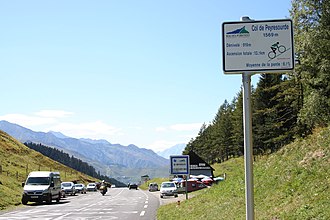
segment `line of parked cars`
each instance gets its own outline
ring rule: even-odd
[[[68,194],[71,195],[75,195],[78,193],[82,194],[86,194],[87,191],[97,191],[97,187],[96,183],[89,183],[86,187],[84,184],[80,183],[75,184],[72,182],[62,182],[61,185],[61,194],[64,199]]]
[[[29,174],[25,182],[22,182],[23,191],[22,196],[21,202],[25,205],[29,202],[36,202],[40,203],[45,202],[49,204],[52,203],[52,200],[56,200],[57,204],[61,198],[65,198],[67,194],[68,195],[76,195],[77,193],[86,194],[87,191],[97,191],[98,187],[97,183],[89,183],[86,187],[83,183],[66,182],[62,182],[60,176],[60,172],[38,171],[33,171],[29,173]]]
[[[190,192],[198,190],[209,187],[218,182],[221,181],[225,180],[225,173],[223,177],[212,178],[208,176],[202,175],[194,176],[196,175],[190,175],[190,177],[187,181],[182,178],[174,178],[170,181],[164,182],[162,182],[159,190],[160,192],[160,197],[162,198],[165,196],[171,196],[178,197],[178,194],[181,193]],[[150,191],[158,191],[158,184],[156,183],[150,183],[148,189]]]

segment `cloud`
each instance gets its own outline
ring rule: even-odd
[[[81,138],[101,139],[105,139],[110,140],[110,137],[116,135],[121,135],[121,129],[111,126],[101,121],[94,121],[96,122],[77,123],[79,124],[69,123],[60,123],[52,126],[48,128],[49,130],[58,131],[59,131],[64,134],[72,137]]]
[[[141,126],[130,126],[129,128],[136,130],[143,130],[143,127]]]
[[[9,122],[18,124],[25,127],[41,126],[46,125],[53,124],[57,122],[57,119],[73,115],[73,114],[74,113],[61,110],[41,110],[41,111],[33,113],[32,115],[20,114],[9,114],[1,116],[0,115],[0,120],[4,120],[9,121]]]
[[[148,147],[156,152],[162,151],[176,145],[176,144],[181,143],[186,143],[186,144],[193,138],[195,138],[199,131],[203,123],[187,123],[185,124],[177,124],[166,126],[160,126],[155,128],[156,133],[157,132],[161,134],[159,135],[166,135],[172,139],[170,140],[165,140],[164,136],[155,141],[150,144],[147,145]]]
[[[22,126],[36,131],[40,131],[47,132],[51,130],[54,131],[60,132],[68,136],[79,138],[104,139],[110,140],[114,136],[118,137],[123,135],[121,129],[111,126],[99,120],[97,121],[78,123],[74,123],[62,122],[61,119],[74,115],[75,113],[61,110],[41,110],[30,115],[20,114],[9,114],[0,116],[0,120],[5,120]]]
[[[47,117],[42,117],[25,115],[21,114],[8,114],[6,115],[0,116],[0,120],[4,120],[9,121],[9,122],[18,124],[25,127],[38,126],[47,124],[51,124],[56,122],[56,119]]]
[[[42,117],[57,118],[61,118],[73,115],[73,112],[71,112],[60,110],[41,110],[41,111],[34,113],[38,116]]]
[[[155,129],[157,132],[161,132],[169,130],[165,127],[158,127]]]
[[[157,140],[159,141],[155,141],[149,145],[147,146],[155,152],[163,151],[164,150],[176,145],[177,144],[181,142],[168,141],[162,140]]]
[[[60,132],[68,136],[76,138],[107,139],[110,142],[125,144],[124,142],[141,146],[147,146],[147,148],[152,149],[156,152],[161,151],[180,143],[188,143],[191,139],[195,137],[203,123],[196,123],[176,124],[165,126],[159,126],[154,129],[155,133],[152,131],[147,132],[144,128],[137,126],[133,127],[131,126],[127,129],[112,126],[101,120],[73,122],[72,120],[77,120],[72,116],[76,115],[72,112],[60,110],[41,110],[30,114],[9,114],[0,116],[0,120],[4,120],[15,123],[35,131],[40,131],[47,132],[51,130],[53,131]]]

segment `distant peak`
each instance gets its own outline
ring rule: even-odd
[[[60,132],[50,131],[46,133],[52,134],[58,138],[64,139],[62,138],[69,138]]]

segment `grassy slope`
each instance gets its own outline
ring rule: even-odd
[[[279,151],[271,155],[258,158],[254,165],[254,187],[255,219],[330,219],[330,160],[329,156],[330,150],[330,128],[317,131],[311,136],[303,140],[297,140],[293,143],[283,148]],[[221,164],[213,165],[218,175],[226,172],[227,176],[227,180],[211,188],[197,192],[195,197],[181,203],[178,208],[175,204],[171,204],[161,207],[158,212],[157,220],[167,219],[245,219],[245,193],[244,162],[243,158],[235,158]]]
[[[0,171],[0,210],[20,205],[20,203],[22,192],[22,188],[21,184],[25,179],[27,175],[30,171],[40,170],[53,171],[60,171],[62,181],[68,181],[77,180],[80,182],[84,183],[97,180],[93,178],[76,171],[50,159],[35,151],[30,149],[5,133],[0,130],[0,163],[2,174]]]

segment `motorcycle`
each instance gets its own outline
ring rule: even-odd
[[[107,191],[107,187],[105,186],[101,186],[100,189],[100,191],[103,197],[105,195]]]

